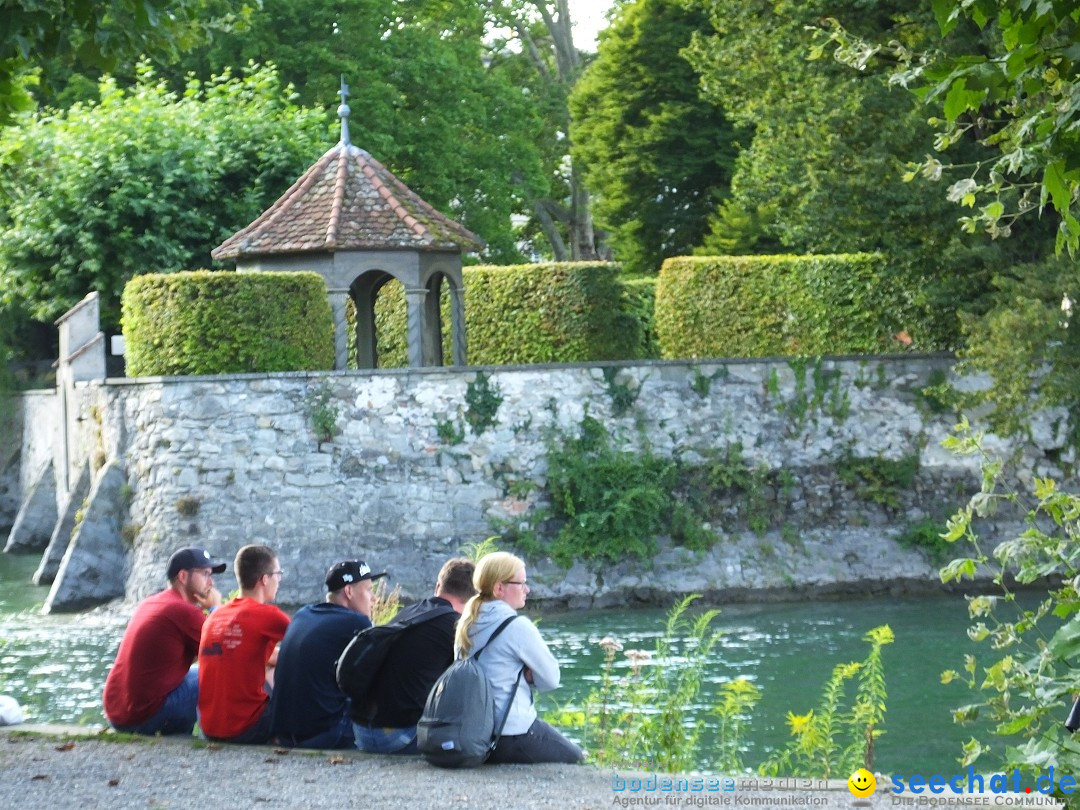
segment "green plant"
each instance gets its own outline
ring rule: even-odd
[[[702,374],[699,368],[695,366],[692,370],[692,378],[690,384],[690,389],[700,397],[704,398],[709,395],[712,381],[712,377]]]
[[[467,543],[461,546],[461,553],[469,559],[475,562],[479,561],[483,556],[499,550],[497,542],[499,538],[496,536],[490,536],[478,543]]]
[[[436,422],[436,432],[439,438],[444,444],[451,445],[457,445],[464,441],[465,435],[465,428],[454,420],[447,419]]]
[[[781,468],[777,474],[777,480],[782,494],[786,497],[789,497],[794,493],[796,482],[795,474],[786,468]]]
[[[550,262],[521,265],[475,266],[464,268],[466,321],[469,361],[472,366],[622,360],[640,357],[649,348],[642,333],[648,326],[636,311],[619,274],[620,265],[608,262]],[[380,367],[401,367],[407,365],[406,343],[400,337],[406,334],[406,312],[403,288],[398,284],[388,284],[376,301],[376,328]],[[449,323],[449,303],[442,304],[442,323]],[[444,355],[449,356],[449,342],[444,342]]]
[[[822,358],[793,357],[787,362],[793,373],[794,391],[791,398],[777,402],[777,412],[786,414],[792,421],[788,431],[793,435],[800,432],[810,418],[816,425],[818,413],[829,416],[839,423],[845,421],[850,411],[850,397],[838,369],[826,369]],[[811,374],[812,390],[807,391],[807,371]],[[779,394],[777,390],[771,392],[774,396]]]
[[[537,489],[536,483],[529,480],[510,480],[507,485],[507,494],[515,498],[524,498]]]
[[[880,648],[893,642],[894,636],[888,624],[871,629],[863,638],[870,643],[870,650],[864,662],[851,662],[837,665],[825,686],[820,704],[801,716],[788,711],[788,722],[793,740],[769,757],[758,769],[762,775],[808,776],[829,778],[848,774],[861,767],[872,769],[875,740],[883,733],[880,727],[885,717],[887,696]],[[844,706],[846,683],[857,677],[856,693],[850,707]]]
[[[669,531],[677,542],[696,548],[707,547],[714,538],[685,514],[686,504],[673,495],[679,476],[679,465],[673,460],[656,457],[647,448],[639,453],[614,449],[604,424],[586,414],[582,421],[579,437],[549,437],[547,453],[548,471],[547,486],[552,505],[552,516],[560,521],[561,526],[549,549],[556,562],[568,567],[575,559],[617,561],[626,558],[648,559],[656,552],[658,535]]]
[[[578,559],[586,562],[652,558],[659,537],[667,536],[676,544],[700,552],[718,541],[717,527],[741,530],[741,521],[759,536],[783,520],[783,507],[793,494],[794,480],[789,472],[789,487],[781,486],[782,472],[749,466],[737,441],[711,452],[704,462],[685,463],[677,452],[671,459],[654,455],[647,445],[637,451],[617,449],[603,424],[586,413],[576,437],[553,429],[546,438],[548,471],[545,495],[536,499],[541,504],[519,519],[492,518],[491,525],[525,552],[550,555],[561,565],[568,567]],[[774,487],[779,496],[771,501],[767,493]]]
[[[177,511],[180,515],[189,517],[197,515],[201,506],[201,500],[193,496],[182,496],[176,500],[175,505]]]
[[[306,408],[317,441],[320,445],[324,442],[331,441],[338,431],[337,426],[337,420],[339,416],[339,408],[333,400],[333,393],[329,383],[323,381],[309,390],[306,397]]]
[[[616,417],[620,417],[626,414],[634,404],[641,390],[641,386],[635,387],[618,380],[620,369],[615,367],[603,367],[602,373],[612,404],[612,414]]]
[[[849,353],[878,353],[898,350],[891,336],[899,329],[893,304],[902,294],[887,270],[887,259],[881,254],[860,253],[828,255],[769,255],[672,257],[664,260],[656,287],[655,310],[656,330],[663,358],[806,356]]]
[[[496,424],[498,410],[503,401],[501,392],[497,385],[492,384],[488,375],[482,371],[478,371],[473,380],[468,383],[465,396],[466,406],[464,417],[476,435],[480,435],[488,428]]]
[[[874,457],[858,457],[848,454],[836,461],[835,470],[840,480],[854,488],[856,496],[863,500],[892,509],[899,509],[901,501],[901,495],[911,489],[919,469],[919,454],[912,454],[897,460]]]
[[[955,412],[962,403],[964,399],[949,382],[947,373],[941,369],[934,369],[930,374],[927,380],[927,384],[918,391],[918,395],[925,408],[932,414]]]
[[[134,491],[132,486],[125,481],[120,487],[118,492],[119,496],[125,503],[130,504],[134,496]]]
[[[128,370],[133,376],[289,371],[331,369],[334,365],[333,321],[324,281],[319,275],[309,272],[242,273],[201,271],[170,273],[146,273],[135,277],[124,288],[121,304]]]
[[[1006,463],[985,451],[982,434],[974,431],[965,418],[943,444],[954,452],[981,458],[981,487],[948,522],[945,539],[950,542],[964,540],[971,544],[971,555],[954,559],[940,570],[943,583],[973,578],[980,569],[991,569],[997,594],[968,597],[968,610],[972,623],[967,636],[990,647],[983,656],[965,655],[962,674],[950,669],[941,674],[942,683],[961,682],[973,693],[976,701],[954,710],[955,722],[989,721],[992,736],[1020,737],[1020,743],[1008,742],[998,759],[1003,770],[1017,769],[1032,775],[1054,769],[1060,774],[1080,771],[1080,749],[1061,723],[1080,684],[1075,662],[1080,649],[1080,552],[1080,495],[1063,490],[1050,478],[1034,478],[1030,494],[1005,487]],[[988,549],[978,533],[977,524],[1010,508],[1023,514],[1024,530]],[[1049,580],[1048,596],[1033,610],[1019,610],[1010,581],[1013,577],[1021,586]],[[964,746],[962,763],[967,766],[992,751],[992,746],[974,737]]]
[[[133,547],[136,539],[143,527],[139,524],[125,523],[121,528],[121,538],[128,547]]]
[[[386,579],[377,580],[373,589],[373,595],[371,611],[371,618],[372,624],[385,624],[392,620],[401,608],[400,599],[400,584],[388,590]]]
[[[744,733],[749,726],[750,715],[760,698],[761,694],[760,689],[752,682],[744,677],[722,684],[721,689],[720,701],[713,711],[719,721],[717,734],[718,744],[714,754],[713,767],[718,773],[733,774],[744,772],[745,768],[742,759],[741,743]]]
[[[795,526],[786,521],[781,528],[781,537],[784,542],[793,548],[800,550],[804,550],[804,545],[798,531]]]
[[[938,522],[927,519],[908,526],[904,531],[897,536],[897,541],[902,547],[919,549],[925,554],[931,563],[941,565],[950,555],[951,544],[945,540],[944,527]]]
[[[628,650],[624,653],[630,664],[630,672],[621,678],[615,676],[615,652],[622,650],[622,643],[609,637],[599,642],[605,653],[600,683],[586,698],[581,711],[560,713],[554,720],[580,727],[585,746],[593,763],[600,766],[616,763],[649,761],[658,771],[673,772],[689,770],[702,729],[685,715],[697,696],[708,665],[710,654],[721,635],[709,627],[719,611],[708,610],[693,618],[686,611],[699,594],[682,598],[669,612],[663,635],[657,640],[653,651]]]

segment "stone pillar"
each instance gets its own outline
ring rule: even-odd
[[[453,351],[452,363],[456,366],[465,366],[467,362],[467,353],[464,298],[464,289],[452,285],[450,289],[451,303],[452,353]]]
[[[350,295],[347,290],[332,290],[328,292],[334,326],[334,339],[335,355],[334,370],[347,370],[348,356],[348,342],[347,303]]]
[[[52,461],[36,475],[28,495],[17,514],[3,550],[4,553],[42,552],[47,546],[58,517],[56,483]]]
[[[43,613],[79,611],[124,596],[128,569],[128,553],[121,536],[126,506],[122,493],[126,477],[122,466],[114,460],[101,469],[91,487],[81,521],[73,533],[42,609]]]
[[[427,290],[422,288],[405,289],[405,294],[407,305],[407,338],[409,367],[424,367],[424,354],[423,350],[424,338],[424,308]]]

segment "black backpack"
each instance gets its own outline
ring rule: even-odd
[[[488,679],[477,662],[481,654],[516,616],[511,616],[501,623],[484,646],[468,657],[455,662],[441,675],[432,688],[417,726],[418,752],[432,765],[449,768],[472,767],[482,764],[496,747],[525,668],[519,674],[500,722],[496,723],[494,698]]]
[[[352,702],[351,713],[353,718],[359,722],[370,721],[377,708],[369,694],[390,649],[404,631],[411,627],[456,611],[449,605],[437,605],[431,609],[405,618],[374,626],[358,631],[346,646],[335,664],[335,677],[339,688]]]

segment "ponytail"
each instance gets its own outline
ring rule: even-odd
[[[496,584],[512,579],[516,571],[524,566],[523,560],[507,552],[492,552],[479,559],[473,574],[473,584],[477,593],[468,600],[457,624],[455,635],[455,646],[460,657],[467,657],[472,645],[469,630],[478,617],[483,604],[495,600],[494,589]]]

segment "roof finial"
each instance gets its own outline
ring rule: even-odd
[[[341,73],[341,89],[337,92],[341,99],[341,103],[338,108],[337,112],[341,120],[341,144],[345,146],[350,145],[350,140],[347,120],[350,110],[346,100],[349,95],[348,87],[344,79],[344,75]]]

